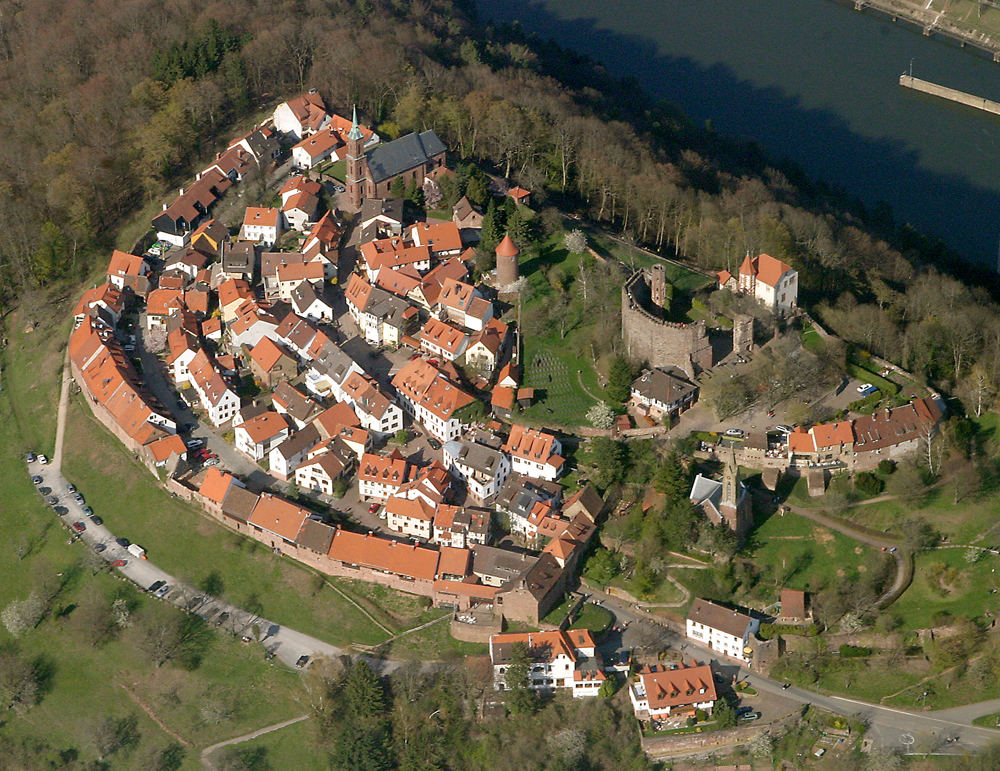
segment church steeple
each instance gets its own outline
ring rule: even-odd
[[[353,140],[358,140],[363,139],[363,135],[359,127],[358,123],[356,105],[353,106],[352,127],[348,135],[348,139]]]
[[[734,448],[730,448],[730,452],[727,457],[723,476],[722,505],[736,508],[739,502],[740,497],[739,482],[739,467],[736,461]]]
[[[350,203],[356,210],[361,207],[362,199],[365,195],[364,188],[364,183],[367,176],[365,157],[363,146],[363,135],[358,124],[356,104],[353,109],[352,126],[348,136],[346,158],[346,187]]]

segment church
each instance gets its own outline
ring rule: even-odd
[[[735,452],[731,450],[726,459],[722,482],[700,475],[696,476],[689,497],[692,502],[702,510],[713,524],[723,523],[741,539],[748,533],[753,524],[752,502],[750,492],[739,479],[739,468],[735,458]]]
[[[375,198],[382,199],[393,197],[390,190],[395,180],[400,179],[408,185],[412,183],[419,187],[428,173],[446,164],[446,147],[433,130],[409,134],[387,143],[381,143],[366,151],[364,147],[364,136],[358,125],[356,107],[352,117],[352,128],[348,135],[346,159],[346,188],[351,206],[360,209],[363,199]]]

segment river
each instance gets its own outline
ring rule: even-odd
[[[971,260],[992,265],[997,259],[1000,233],[1000,118],[901,88],[897,77],[913,63],[914,76],[1000,101],[1000,65],[954,44],[923,37],[915,27],[829,0],[475,0],[483,19],[520,22],[524,28],[593,57],[617,74],[635,77],[652,96],[672,101],[698,122],[708,121],[722,134],[756,139],[774,157],[793,159],[813,177],[838,185],[869,204],[889,202],[898,219],[937,236]]]

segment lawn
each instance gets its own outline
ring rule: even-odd
[[[850,698],[868,701],[878,702],[881,698],[905,688],[930,673],[930,665],[922,659],[915,660],[911,659],[889,665],[884,656],[874,656],[867,658],[840,658],[830,654],[822,656],[793,653],[780,657],[771,668],[770,675],[774,678],[787,681],[809,690],[834,694],[849,694]],[[816,674],[810,673],[810,668],[815,668]]]
[[[353,642],[372,646],[386,639],[388,635],[312,573],[286,558],[273,555],[268,549],[207,519],[191,506],[162,491],[146,468],[95,420],[79,397],[70,400],[63,471],[115,533],[142,545],[155,562],[178,577],[196,583],[213,571],[219,571],[224,581],[226,599],[240,605],[255,597],[262,603],[265,617],[337,645],[348,645]]]
[[[590,342],[594,331],[594,322],[579,312],[579,298],[573,295],[565,316],[570,320],[562,330],[557,323],[549,324],[544,334],[524,334],[524,386],[536,388],[536,402],[522,413],[528,421],[567,426],[578,426],[586,423],[585,413],[597,400],[604,398],[604,388],[599,384]],[[549,238],[535,249],[522,254],[521,273],[529,282],[522,308],[522,317],[543,313],[554,300],[555,293],[542,270],[557,266],[570,278],[578,274],[580,255],[569,253],[562,245],[562,233]]]
[[[710,277],[672,262],[668,262],[613,238],[601,230],[592,227],[587,229],[588,238],[596,251],[603,255],[607,255],[625,264],[635,268],[648,267],[655,264],[664,264],[667,280],[681,293],[691,293],[708,287],[715,281]]]
[[[768,586],[774,586],[773,599],[777,599],[777,591],[785,587],[814,591],[834,581],[851,581],[869,569],[868,562],[874,550],[832,530],[791,513],[783,515],[773,514],[754,528],[744,555],[760,570],[761,580],[754,589],[755,594],[766,592]]]
[[[466,656],[488,655],[488,644],[464,642],[451,637],[448,620],[442,620],[423,629],[400,637],[387,645],[379,648],[379,653],[387,658],[399,660],[427,661],[428,657],[448,661],[462,658]]]
[[[974,565],[966,561],[966,548],[933,549],[915,555],[915,573],[913,583],[893,605],[893,611],[907,620],[907,627],[923,628],[935,625],[935,616],[945,613],[972,618],[981,617],[986,609],[995,615],[1000,611],[1000,572],[992,572],[1000,568],[1000,557],[986,553]]]
[[[298,771],[327,771],[330,767],[325,752],[312,748],[313,734],[316,725],[309,719],[280,729],[251,740],[218,750],[211,758],[217,762],[226,755],[227,750],[235,750],[249,757],[262,757],[265,764],[257,767],[271,769],[294,769]],[[256,766],[248,765],[238,767],[252,768]]]
[[[815,354],[821,354],[825,347],[822,337],[810,323],[805,322],[802,329],[801,338],[803,347]]]

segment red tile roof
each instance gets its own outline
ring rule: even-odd
[[[306,509],[297,506],[290,502],[269,493],[262,493],[259,498],[248,521],[250,523],[275,534],[288,541],[294,541],[309,513]]]
[[[221,504],[225,496],[234,480],[233,475],[214,467],[210,467],[207,472],[199,491],[201,495],[216,503]]]
[[[338,528],[328,554],[331,558],[345,563],[364,566],[396,574],[429,581],[433,581],[437,572],[438,552],[428,548],[375,536],[371,534],[364,535],[343,530]]]
[[[640,670],[639,675],[645,689],[648,703],[651,711],[661,711],[671,707],[680,706],[716,700],[717,696],[711,666],[703,665],[669,670],[651,671],[648,667]]]

